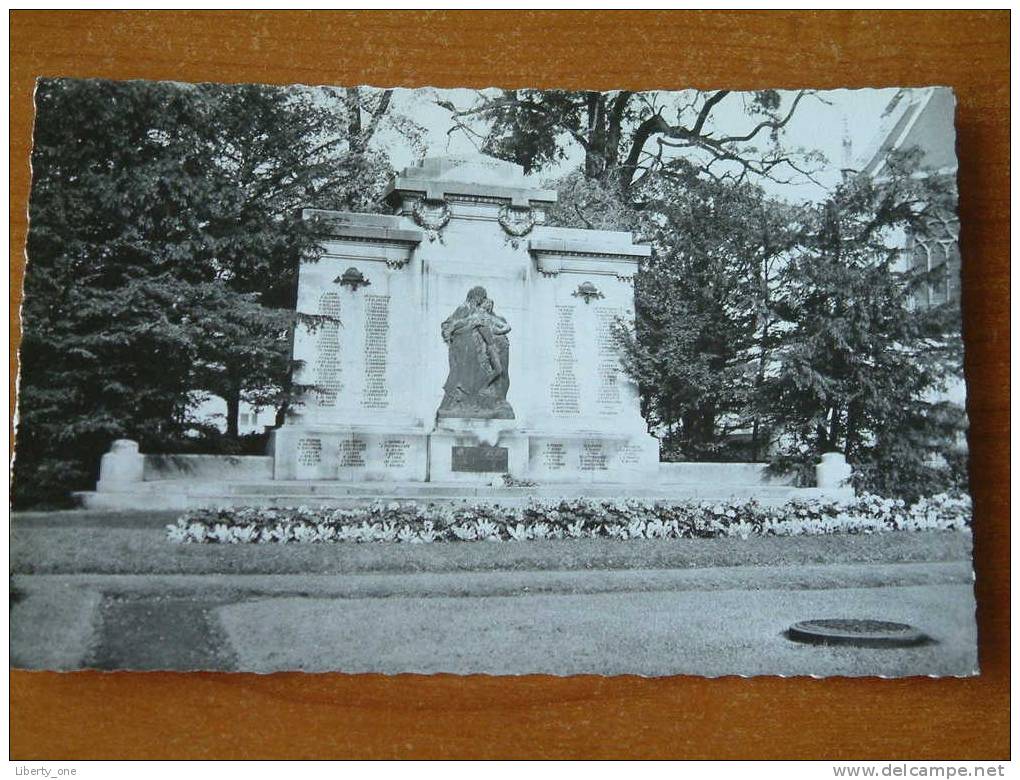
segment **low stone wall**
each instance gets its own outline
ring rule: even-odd
[[[129,440],[117,440],[112,445],[110,451],[103,455],[100,466],[100,478],[97,484],[97,492],[145,492],[144,486],[154,483],[166,482],[189,483],[237,481],[245,482],[273,480],[273,456],[200,455],[184,454],[140,454],[137,442]]]
[[[198,481],[218,481],[225,480],[248,481],[269,480],[273,479],[273,458],[269,456],[199,455],[192,454],[182,455],[157,455],[149,454],[144,456],[143,471],[143,481],[153,481],[191,479]]]
[[[772,485],[776,486],[791,485],[795,482],[795,475],[771,474],[766,463],[730,462],[664,462],[659,464],[659,480],[661,484],[692,485],[714,484],[719,485]]]
[[[178,509],[215,506],[361,506],[367,501],[405,499],[458,502],[468,497],[505,504],[521,505],[537,497],[565,498],[570,497],[642,498],[648,500],[754,500],[764,504],[782,504],[794,499],[852,500],[851,470],[841,453],[826,453],[816,468],[816,487],[795,487],[793,475],[773,475],[763,463],[661,463],[653,480],[625,485],[608,481],[569,485],[542,482],[517,488],[412,481],[408,482],[292,481],[274,479],[274,458],[270,456],[190,455],[148,455],[140,453],[137,442],[119,439],[102,458],[96,491],[76,494],[86,508],[115,510],[138,509]]]

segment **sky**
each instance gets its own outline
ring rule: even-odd
[[[784,142],[787,147],[820,152],[829,162],[815,176],[821,185],[804,180],[797,184],[778,184],[763,180],[763,185],[772,195],[790,201],[805,201],[823,199],[828,188],[839,182],[841,168],[846,167],[873,145],[879,131],[883,111],[896,92],[896,88],[821,91],[817,97],[803,100],[784,130]],[[459,108],[469,107],[479,98],[476,90],[423,89],[396,89],[391,106],[393,113],[410,116],[425,129],[426,156],[456,155],[477,152],[476,144],[462,131],[449,132],[455,126],[449,112],[435,103],[437,99],[450,102]],[[733,92],[716,106],[713,116],[717,128],[728,133],[746,132],[760,120],[746,115],[742,106],[751,93]],[[396,170],[415,164],[421,155],[419,151],[412,148],[392,126],[380,127],[379,143],[388,153]],[[542,180],[555,179],[576,167],[582,159],[578,146],[573,154],[556,168],[545,168],[540,175]],[[678,104],[685,93],[657,92],[659,103]],[[790,104],[797,92],[781,91],[784,108]],[[843,145],[846,138],[850,140],[850,155]]]

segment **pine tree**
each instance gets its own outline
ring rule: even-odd
[[[799,210],[767,197],[761,188],[750,184],[701,178],[692,167],[683,176],[675,163],[670,177],[662,180],[651,198],[646,194],[646,236],[657,250],[636,277],[636,329],[623,335],[627,366],[641,387],[645,416],[662,437],[666,456],[684,459],[757,459],[766,455],[767,435],[759,406],[759,393],[771,354],[780,337],[772,302],[781,264],[800,238]],[[737,443],[737,432],[747,435]]]
[[[862,176],[848,179],[815,211],[813,227],[797,257],[783,268],[783,299],[779,304],[785,332],[766,383],[764,398],[776,425],[785,431],[777,464],[811,464],[825,451],[841,451],[857,467],[859,487],[913,499],[922,494],[963,487],[962,459],[957,445],[964,421],[964,411],[941,396],[951,378],[962,376],[962,348],[958,300],[931,307],[917,304],[916,292],[946,272],[945,267],[931,271],[904,267],[900,242],[904,234],[924,238],[933,213],[956,208],[953,183],[940,176],[914,177],[918,155],[912,152],[890,160],[888,176],[878,182]]]
[[[285,402],[291,369],[288,345],[298,260],[315,260],[320,243],[296,212],[301,206],[356,207],[370,203],[384,182],[385,160],[349,140],[346,112],[335,111],[318,93],[254,86],[193,85],[169,83],[44,80],[39,82],[23,318],[22,358],[14,490],[18,505],[57,499],[94,482],[99,457],[114,437],[133,437],[151,452],[175,447],[187,427],[190,391],[207,389],[228,400],[228,434],[236,434],[236,409],[242,399],[256,404]]]

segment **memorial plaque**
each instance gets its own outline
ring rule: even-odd
[[[554,334],[555,359],[556,363],[555,374],[551,387],[552,405],[553,414],[559,416],[580,415],[580,391],[575,371],[576,359],[576,339],[573,306],[557,306],[557,316]]]
[[[565,444],[558,442],[549,443],[545,446],[543,463],[546,468],[551,471],[560,471],[566,469],[567,465],[567,453]]]
[[[387,468],[397,468],[407,466],[408,454],[412,444],[407,440],[402,438],[384,439],[380,445],[383,455],[383,465]]]
[[[583,442],[579,455],[579,469],[582,471],[604,471],[608,469],[607,458],[603,442],[600,440],[587,440]]]
[[[508,473],[508,449],[504,447],[498,447],[483,445],[470,447],[460,446],[452,446],[452,465],[451,470],[455,472],[485,472]]]
[[[364,356],[364,387],[362,401],[362,407],[366,409],[386,409],[389,405],[389,392],[387,370],[389,330],[390,326],[390,295],[367,295],[365,299]]]
[[[621,447],[618,452],[618,460],[620,464],[627,465],[640,464],[642,451],[640,447],[628,444]]]
[[[337,292],[329,291],[321,296],[319,304],[319,314],[329,318],[320,325],[318,334],[316,376],[317,404],[322,407],[335,407],[338,396],[343,387],[342,382],[340,333],[341,299]]]
[[[356,437],[340,440],[338,447],[339,461],[340,467],[364,467],[366,463],[364,458],[364,454],[367,446],[364,440]]]
[[[322,444],[321,439],[299,439],[296,446],[297,460],[298,464],[305,466],[313,466],[318,465],[321,461]]]
[[[621,399],[618,378],[620,369],[619,348],[614,331],[616,320],[619,315],[619,310],[609,307],[596,307],[595,312],[597,325],[595,335],[598,359],[598,373],[599,381],[596,398],[600,414],[618,414],[621,408]]]

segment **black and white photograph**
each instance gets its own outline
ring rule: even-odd
[[[37,80],[12,483],[10,663],[20,669],[469,674],[962,677],[978,674],[961,305],[955,95],[945,86],[864,89],[609,91],[301,86],[41,78]]]

